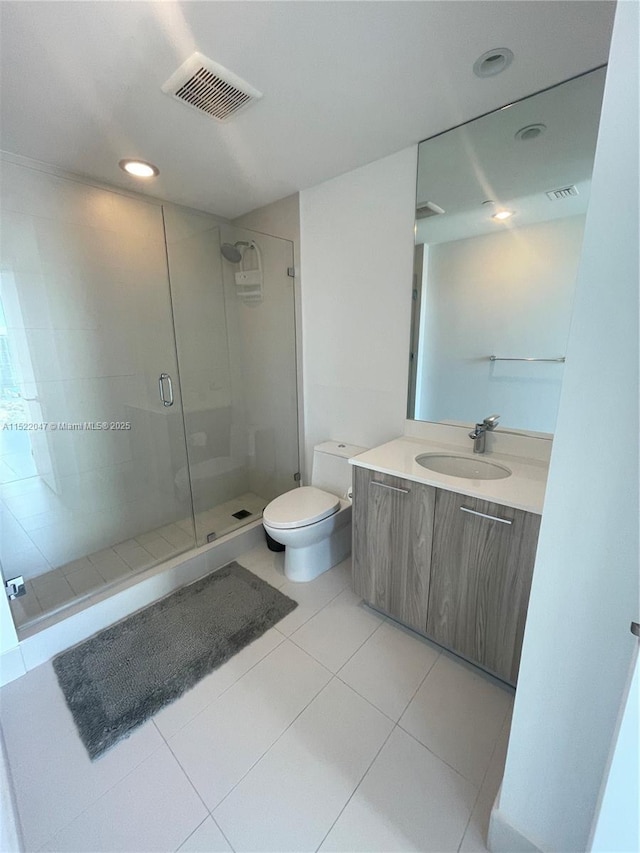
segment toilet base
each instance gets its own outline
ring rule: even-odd
[[[285,576],[290,580],[296,582],[307,582],[312,580],[339,563],[348,557],[351,551],[351,522],[336,530],[329,536],[316,543],[300,547],[294,547],[287,545],[285,550],[284,569]]]
[[[273,552],[285,552],[285,545],[278,542],[268,533],[266,529],[264,531],[267,545],[268,549]]]

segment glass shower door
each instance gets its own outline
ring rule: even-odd
[[[274,497],[296,486],[296,475],[299,471],[294,296],[294,282],[287,272],[293,264],[293,247],[289,241],[229,226],[206,214],[165,204],[164,213],[178,355],[182,378],[189,465],[182,479],[190,478],[193,497],[198,545],[213,540],[261,517],[264,506]]]
[[[238,403],[234,421],[235,430],[247,455],[249,490],[263,506],[274,498],[298,485],[299,452],[294,278],[290,274],[294,265],[293,244],[288,240],[236,227],[221,228],[221,241],[238,247],[242,258],[235,264],[224,257],[223,266],[234,396]]]
[[[187,465],[184,429],[161,206],[9,163],[3,163],[0,274],[0,454],[0,561],[5,579],[22,574],[28,593],[11,603],[18,626],[195,545],[191,493],[181,488],[178,475]]]

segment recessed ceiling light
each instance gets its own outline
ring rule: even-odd
[[[119,162],[119,167],[129,174],[136,177],[143,178],[149,178],[157,176],[159,173],[159,169],[154,165],[145,161],[130,159],[124,159]]]
[[[547,130],[546,125],[542,123],[538,123],[523,127],[516,132],[515,138],[520,141],[528,141],[539,137]]]
[[[484,53],[477,59],[473,66],[474,73],[479,77],[490,77],[500,73],[508,68],[513,61],[514,55],[512,51],[507,48],[495,48]]]
[[[514,212],[509,210],[501,210],[494,214],[491,218],[498,221],[504,221],[508,219],[512,216]]]

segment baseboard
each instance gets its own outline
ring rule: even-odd
[[[7,757],[6,747],[1,729],[0,732],[0,850],[13,853],[22,853],[24,846],[20,822],[15,797],[15,789]]]
[[[487,844],[488,850],[492,853],[542,853],[542,850],[508,821],[503,813],[499,809],[499,794],[490,816]]]
[[[0,687],[16,679],[25,674],[26,669],[19,645],[15,647],[7,650],[0,655]]]
[[[523,833],[509,822],[500,808],[500,797],[502,793],[502,786],[501,784],[495,799],[489,820],[489,831],[487,837],[487,846],[491,853],[542,853],[542,849]]]

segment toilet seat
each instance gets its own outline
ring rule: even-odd
[[[276,498],[268,504],[263,513],[263,522],[274,529],[293,529],[307,526],[322,520],[334,514],[340,507],[339,497],[312,486],[304,486],[292,490]]]

